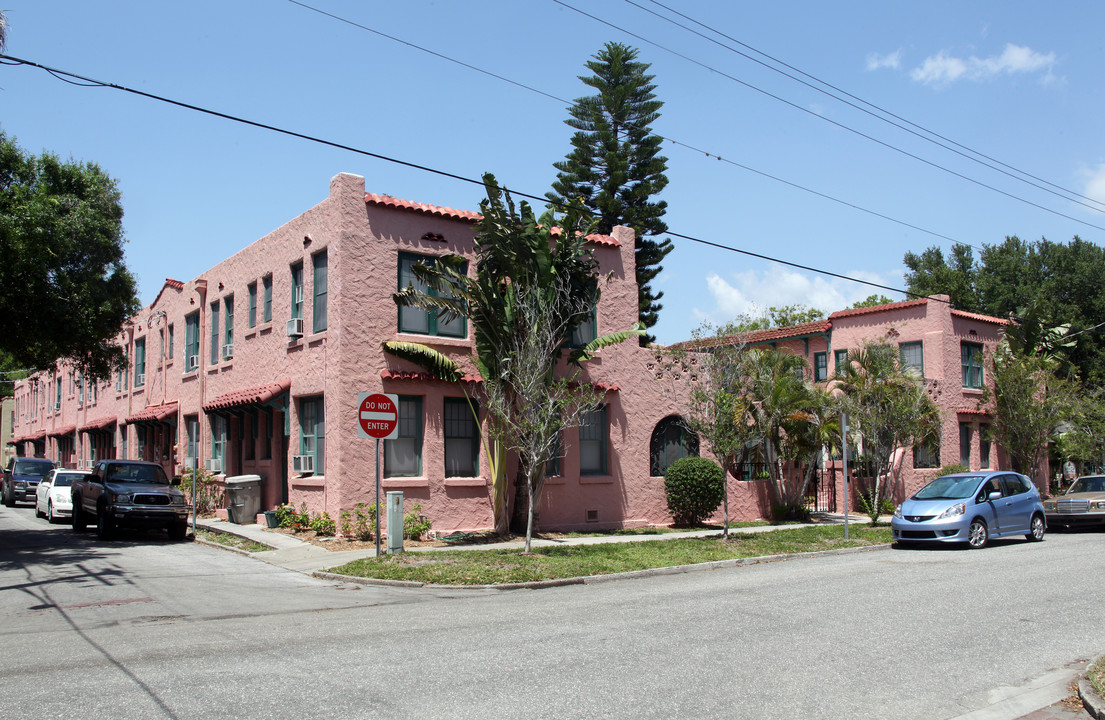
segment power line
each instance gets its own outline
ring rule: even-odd
[[[641,5],[635,0],[624,0],[629,4],[747,59],[873,117],[967,159],[1061,198],[1084,206],[1096,212],[1105,212],[1102,208],[1092,206],[1074,198],[1078,198],[1105,208],[1105,203],[1068,189],[1019,169],[955,141],[898,115],[757,49],[713,27],[707,25],[656,0],[647,1],[714,33],[748,50],[798,74],[877,111],[876,113],[758,59],[718,41]],[[1049,186],[1066,194],[1062,194],[1016,175],[1021,175]],[[893,121],[888,118],[900,121],[910,128]],[[945,142],[956,147],[949,147]],[[996,163],[1000,168],[989,163]]]
[[[247,119],[113,83],[105,82],[12,56],[0,54],[0,59],[19,65],[24,65],[41,69],[55,77],[62,76],[79,80],[91,87],[109,88],[231,121],[362,155],[484,187],[484,183],[480,180],[410,162],[260,122]],[[914,297],[927,297],[909,291],[864,280],[746,250],[719,244],[689,235],[668,231],[670,235],[696,243],[804,270]],[[514,190],[509,190],[513,195],[545,203],[549,202],[545,197]]]
[[[1105,226],[1099,226],[1047,207],[1005,191],[933,162],[829,118],[749,83],[709,65],[601,18],[571,5],[561,0],[551,0],[555,3],[616,30],[724,77],[742,86],[771,98],[788,106],[896,152],[966,181],[1041,210],[1077,223],[1096,229],[1105,231]]]

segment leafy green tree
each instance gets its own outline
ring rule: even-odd
[[[849,428],[859,436],[851,441],[862,439],[862,456],[870,462],[870,477],[861,478],[863,485],[858,491],[862,493],[872,522],[877,522],[883,502],[891,488],[898,485],[902,463],[895,461],[899,449],[923,443],[938,436],[941,423],[940,410],[927,393],[922,379],[913,371],[903,371],[899,364],[898,349],[882,341],[869,341],[855,351],[849,351],[849,362],[838,369],[834,377],[842,406],[848,414]]]
[[[905,277],[910,293],[921,296],[928,296],[936,294],[948,294],[953,306],[967,311],[982,312],[978,302],[976,282],[977,272],[972,249],[968,245],[957,244],[952,247],[951,256],[945,259],[943,252],[939,247],[930,247],[919,255],[907,251],[904,257],[904,262],[909,269]]]
[[[880,294],[874,294],[869,296],[865,300],[858,301],[851,306],[851,309],[857,309],[871,307],[888,304],[895,302],[890,299]]]
[[[636,233],[635,254],[639,301],[639,319],[647,329],[657,324],[663,293],[653,290],[650,284],[662,269],[661,262],[674,248],[669,238],[659,242],[653,238],[668,231],[662,218],[666,211],[666,202],[651,200],[667,186],[667,159],[660,154],[662,138],[649,130],[664,104],[655,97],[654,75],[648,74],[649,64],[637,61],[638,51],[626,45],[610,42],[586,64],[593,75],[579,78],[583,83],[597,91],[595,95],[579,98],[569,110],[571,117],[565,122],[576,131],[571,139],[572,150],[563,161],[553,163],[559,174],[546,196],[555,207],[564,207],[571,199],[580,198],[596,219],[596,232],[609,234],[616,225],[630,226]],[[643,335],[640,344],[646,345],[656,340],[652,335]]]
[[[749,315],[742,315],[730,322],[720,327],[718,331],[718,335],[731,335],[775,328],[788,327],[823,320],[825,316],[824,311],[801,304],[791,304],[782,306],[771,306],[761,317],[753,317]]]
[[[1085,388],[1076,395],[1067,411],[1066,418],[1058,444],[1060,459],[1073,461],[1079,469],[1079,474],[1086,471],[1087,466],[1093,472],[1102,472],[1105,468],[1105,390],[1100,387]]]
[[[474,329],[475,364],[483,379],[483,399],[489,413],[485,447],[492,462],[493,504],[497,532],[504,533],[508,522],[504,449],[518,453],[520,476],[525,479],[524,501],[528,510],[526,528],[528,552],[535,514],[539,508],[545,464],[556,450],[555,436],[569,423],[576,422],[594,398],[574,386],[575,375],[556,377],[555,368],[562,357],[576,368],[603,348],[643,332],[639,326],[599,337],[581,347],[564,349],[577,327],[589,320],[601,294],[596,265],[586,238],[592,227],[589,214],[579,201],[572,201],[559,219],[550,210],[537,219],[527,202],[517,207],[491,174],[483,176],[488,198],[480,203],[482,216],[475,241],[476,272],[469,276],[466,259],[452,254],[438,259],[433,265],[416,264],[411,271],[436,293],[432,295],[411,286],[393,295],[396,303],[439,313],[443,320],[466,316]],[[424,366],[444,380],[460,380],[458,363],[421,344],[388,342],[384,350]]]
[[[113,341],[125,323],[139,310],[135,280],[124,264],[122,219],[123,213],[116,181],[92,163],[64,162],[48,152],[36,157],[26,153],[0,131],[0,288],[0,317],[4,317],[4,331],[0,335],[0,351],[24,368],[47,369],[60,359],[69,362],[89,379],[104,380],[125,362],[122,348]]]

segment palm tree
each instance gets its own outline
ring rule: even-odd
[[[571,417],[561,416],[558,423],[543,424],[540,433],[523,417],[532,407],[533,379],[541,380],[537,387],[568,395],[581,402],[586,398],[555,377],[556,366],[563,355],[575,368],[603,348],[644,332],[640,326],[597,338],[581,347],[564,349],[576,328],[589,321],[600,297],[597,267],[586,238],[594,224],[580,202],[571,203],[558,221],[549,210],[539,220],[525,201],[516,208],[509,194],[500,188],[491,174],[483,176],[488,197],[481,204],[482,215],[476,239],[476,274],[469,276],[465,258],[453,255],[440,258],[433,265],[415,264],[412,274],[436,293],[432,295],[411,286],[393,295],[397,304],[438,312],[442,321],[467,316],[476,337],[474,362],[484,381],[483,397],[489,401],[488,431],[484,440],[491,464],[493,505],[496,531],[504,535],[508,526],[504,448],[519,450],[524,442],[554,449],[546,433],[559,431]],[[444,379],[455,379],[460,375],[456,364],[427,347],[414,344],[384,343],[388,351],[419,363]],[[520,474],[527,478],[527,545],[532,532],[532,515],[539,503],[544,465],[540,454],[520,453]],[[523,359],[520,354],[532,349],[536,355]],[[562,411],[571,403],[556,402]]]

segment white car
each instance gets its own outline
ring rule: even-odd
[[[77,477],[89,475],[90,471],[65,469],[53,469],[37,487],[36,494],[35,512],[37,517],[46,517],[50,523],[55,522],[55,518],[70,517],[72,513],[71,485]]]

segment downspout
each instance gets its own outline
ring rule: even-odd
[[[200,413],[197,415],[197,419],[203,415],[203,407],[206,401],[205,391],[206,387],[206,373],[203,361],[204,353],[203,341],[207,334],[206,330],[207,308],[206,298],[207,290],[207,280],[198,278],[194,283],[193,289],[199,296],[199,321],[197,329],[197,338],[199,353],[197,360],[197,368],[199,387],[199,405]],[[198,468],[200,458],[204,457],[204,443],[206,435],[201,429],[197,427],[197,452],[196,463]]]

